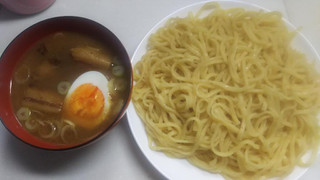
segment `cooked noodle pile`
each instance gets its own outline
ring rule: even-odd
[[[201,10],[195,15],[191,13],[186,18],[172,18],[166,24],[150,37],[147,52],[134,68],[134,76],[135,84],[132,98],[136,111],[143,121],[149,138],[149,144],[152,149],[161,151],[172,157],[185,158],[193,164],[210,172],[221,173],[224,177],[234,179],[261,179],[277,176],[282,177],[290,173],[295,165],[309,165],[317,155],[319,143],[319,128],[317,116],[320,106],[320,78],[312,63],[308,63],[304,55],[293,49],[290,44],[295,32],[289,32],[279,13],[247,11],[239,8],[231,9],[222,9],[218,7],[207,16],[201,17]],[[310,150],[312,154],[307,162],[302,161],[302,156]]]

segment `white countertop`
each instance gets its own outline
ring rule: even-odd
[[[14,137],[0,124],[0,179],[103,179],[165,179],[147,160],[140,151],[131,134],[126,117],[124,117],[119,124],[110,132],[95,143],[87,147],[76,150],[61,152],[56,152],[41,150],[31,147],[21,142]],[[156,23],[169,14],[178,9],[185,6],[200,1],[198,0],[87,0],[57,0],[50,8],[38,14],[27,16],[15,15],[0,6],[0,55],[4,51],[8,44],[22,31],[33,24],[40,21],[51,17],[68,15],[85,17],[101,23],[117,35],[124,45],[131,56],[142,39],[145,35]],[[271,10],[276,10],[282,12],[284,16],[296,26],[303,28],[302,32],[311,42],[320,54],[320,11],[318,11],[320,5],[320,1],[314,0],[298,1],[300,0],[243,0],[245,1],[252,2]],[[318,179],[320,175],[320,158],[318,158],[308,171],[299,179],[308,180]]]

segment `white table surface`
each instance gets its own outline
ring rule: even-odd
[[[0,124],[0,179],[106,179],[166,179],[155,169],[154,169],[138,148],[130,132],[126,117],[124,117],[119,124],[112,131],[95,143],[87,147],[76,150],[61,152],[56,152],[41,150],[31,147],[21,142],[14,137]],[[42,20],[52,17],[68,15],[85,17],[96,21],[102,24],[114,32],[123,43],[127,50],[129,55],[132,56],[137,46],[144,36],[156,23],[169,14],[178,9],[185,6],[200,1],[198,0],[82,0],[57,0],[50,8],[38,14],[26,16],[17,15],[8,11],[0,6],[0,55],[4,51],[6,47],[18,34],[31,25]],[[316,0],[308,0],[304,1],[294,0],[243,0],[245,1],[252,2],[271,10],[276,10],[282,12],[284,16],[296,26],[301,26],[304,34],[311,42],[320,54],[320,11],[318,11],[320,5],[320,1]],[[308,171],[299,179],[306,180],[315,180],[320,178],[320,158],[318,158]]]

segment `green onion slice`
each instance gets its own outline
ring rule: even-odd
[[[21,107],[17,112],[16,116],[17,114],[17,116],[20,121],[24,121],[28,120],[31,115],[31,110],[29,108],[25,107]]]
[[[123,76],[124,72],[124,67],[119,65],[117,65],[113,67],[112,70],[112,74],[117,77],[119,77]]]
[[[71,85],[72,84],[66,81],[62,81],[58,84],[57,88],[57,92],[58,90],[59,94],[66,95]]]

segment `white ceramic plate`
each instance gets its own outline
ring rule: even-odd
[[[187,160],[183,159],[177,159],[168,157],[164,153],[151,150],[148,145],[147,135],[143,124],[141,120],[137,114],[131,101],[127,110],[127,117],[131,131],[139,147],[145,156],[155,168],[167,178],[170,179],[182,179],[186,180],[190,179],[213,180],[221,180],[225,179],[220,175],[211,173],[200,169],[190,164]],[[168,19],[172,17],[184,17],[190,12],[197,12],[204,4],[209,1],[194,4],[180,9],[174,12],[163,19],[152,28],[147,34],[139,45],[134,54],[132,58],[132,62],[133,66],[139,61],[146,51],[147,44],[150,34],[156,32],[159,28],[163,26]],[[319,62],[319,56],[313,47],[310,43],[302,34],[298,34],[293,42],[293,46],[306,54],[308,59],[317,60],[315,61]],[[259,10],[270,11],[266,9],[257,5],[240,1],[232,0],[234,1],[218,1],[222,8],[231,8],[238,7],[243,8],[249,10]],[[292,173],[284,179],[288,180],[292,180],[297,179],[303,175],[306,172],[307,168],[296,167]],[[287,20],[283,19],[286,23],[289,29],[292,30],[297,29],[292,25]]]

